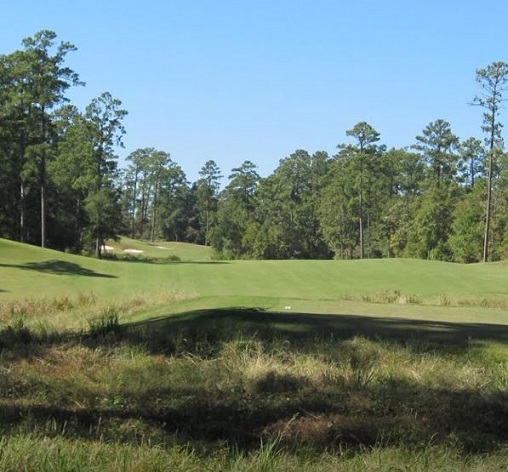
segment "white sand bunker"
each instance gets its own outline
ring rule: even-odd
[[[156,246],[156,248],[160,249],[169,250],[170,248],[165,247],[161,246]]]
[[[110,246],[106,245],[102,245],[104,246],[101,246],[101,251],[104,252],[114,252],[114,248]]]
[[[123,252],[129,254],[140,254],[144,252],[143,250],[131,249],[124,249]]]

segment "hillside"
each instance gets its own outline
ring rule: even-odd
[[[169,305],[162,303],[159,309],[151,309],[138,315],[142,317],[156,316],[194,309],[230,307],[238,306],[317,313],[339,313],[443,319],[454,321],[475,321],[508,323],[505,310],[508,305],[508,272],[504,263],[464,265],[420,260],[396,259],[353,261],[211,261],[205,248],[179,244],[153,245],[137,241],[121,240],[117,247],[117,253],[127,247],[144,252],[138,257],[131,256],[131,260],[98,260],[35,247],[0,239],[0,303],[25,299],[52,299],[62,297],[74,298],[86,293],[92,293],[101,301],[111,303],[141,297],[153,297],[154,305],[160,293],[177,292],[181,295]],[[167,253],[174,255],[172,259],[156,256]]]
[[[415,260],[321,261],[211,261],[201,247],[167,245],[171,250],[125,239],[115,245],[116,258],[131,248],[128,260],[95,260],[0,240],[0,470],[68,471],[79,470],[143,471],[162,470],[298,471],[373,470],[502,470],[506,469],[508,409],[506,400],[508,327],[506,285],[508,281],[505,264],[461,265]],[[173,251],[175,258],[158,257],[158,252]]]

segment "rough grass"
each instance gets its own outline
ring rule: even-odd
[[[40,249],[0,240],[0,470],[233,470],[237,471],[300,470],[506,470],[508,451],[508,321],[506,317],[506,264],[464,266],[421,261],[237,261],[230,263],[202,261],[100,261]],[[260,309],[226,308],[231,306],[264,307]]]
[[[144,444],[136,446],[114,443],[109,444],[93,441],[79,441],[62,438],[52,438],[31,435],[24,437],[0,438],[0,469],[7,471],[23,470],[28,472],[107,471],[143,472],[172,471],[190,472],[215,471],[247,472],[276,471],[334,472],[338,470],[355,472],[374,471],[412,470],[418,472],[426,472],[430,470],[478,472],[500,472],[506,470],[505,458],[500,454],[493,454],[484,457],[478,456],[466,458],[445,448],[431,446],[419,451],[408,449],[386,449],[366,450],[363,454],[352,457],[332,453],[312,454],[303,454],[299,457],[281,453],[276,442],[263,445],[258,451],[233,456],[227,448],[221,449],[205,457],[186,447],[176,446],[165,448]]]
[[[195,298],[195,294],[190,293],[177,288],[167,286],[157,291],[146,293],[133,293],[122,301],[100,302],[94,292],[80,293],[75,297],[66,296],[52,299],[43,298],[23,299],[16,301],[0,302],[0,326],[22,324],[36,332],[60,330],[78,330],[103,319],[115,314],[123,320],[139,313],[143,313],[147,309],[153,310],[157,307],[175,304]]]
[[[390,449],[366,451],[361,456],[349,457],[327,453],[298,457],[281,454],[277,449],[276,445],[266,444],[258,451],[233,457],[227,449],[221,450],[205,458],[187,448],[177,446],[167,449],[145,445],[136,446],[67,440],[62,438],[52,439],[31,436],[23,438],[0,439],[0,470],[22,470],[30,472],[80,471],[118,471],[135,472],[180,471],[184,472],[219,471],[246,472],[275,471],[354,471],[389,471],[410,469],[417,472],[426,472],[430,470],[478,472],[500,472],[506,470],[505,458],[498,453],[484,457],[473,457],[465,459],[445,448],[429,447],[421,451]]]
[[[0,418],[0,470],[11,470],[16,456],[26,470],[264,470],[388,470],[394,467],[421,470],[504,470],[508,449],[508,350],[498,336],[503,327],[477,329],[476,339],[451,326],[443,339],[442,328],[429,325],[407,334],[402,324],[380,327],[337,317],[335,325],[330,324],[330,317],[307,319],[302,315],[283,315],[245,310],[194,313],[146,323],[123,325],[112,315],[78,333],[62,332],[46,338],[18,324],[0,334]]]

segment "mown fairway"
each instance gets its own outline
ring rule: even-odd
[[[508,322],[506,311],[508,304],[508,266],[503,263],[483,265],[463,265],[417,260],[316,261],[211,261],[206,249],[183,244],[166,245],[169,249],[127,240],[122,241],[120,246],[145,250],[141,256],[130,256],[131,260],[96,260],[23,245],[0,239],[0,303],[12,300],[69,297],[74,298],[86,293],[94,293],[100,301],[113,303],[135,298],[152,296],[155,302],[162,293],[178,292],[179,303],[165,304],[161,311],[166,314],[195,309],[230,307],[258,307],[274,310],[283,310],[288,306],[293,311],[316,313],[341,313],[399,316],[456,321],[470,321],[504,323]],[[147,313],[137,315],[149,317],[153,314],[151,306]],[[168,255],[181,260],[169,260]]]
[[[508,266],[502,263],[470,266],[412,260],[330,261],[212,261],[206,249],[170,243],[151,245],[126,239],[115,245],[118,260],[94,260],[0,240],[0,470],[58,471],[115,470],[137,471],[172,470],[262,471],[409,470],[503,471],[508,468]],[[123,249],[143,250],[143,254],[123,261]]]

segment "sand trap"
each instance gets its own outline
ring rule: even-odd
[[[131,249],[124,249],[123,252],[129,254],[140,254],[144,252],[143,250]]]
[[[114,248],[110,246],[106,245],[104,245],[101,247],[101,251],[110,252],[114,252]]]
[[[161,246],[156,246],[156,248],[160,249],[169,250],[170,248],[165,247]]]

